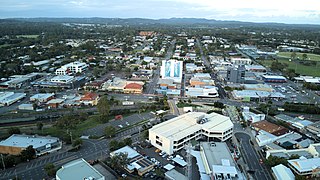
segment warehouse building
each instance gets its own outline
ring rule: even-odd
[[[55,151],[61,149],[62,145],[62,143],[58,138],[52,137],[48,137],[33,135],[26,135],[14,134],[7,138],[7,139],[0,142],[0,153],[3,154],[7,154],[18,155],[25,149],[29,146],[33,146],[34,150],[35,148],[36,154],[37,156],[50,152]]]
[[[207,138],[208,140],[212,140],[216,139],[221,141],[225,141],[230,138],[231,138],[233,130],[233,124],[230,119],[231,118],[215,113],[208,114],[201,112],[190,112],[154,126],[153,128],[149,129],[149,139],[152,145],[163,151],[164,151],[168,154],[172,154],[177,151],[183,149],[186,143],[192,140],[197,140],[203,137]]]
[[[287,79],[286,78],[282,76],[268,75],[263,75],[261,76],[263,81],[265,82],[276,83],[283,83],[287,82]]]
[[[26,93],[22,93],[8,92],[0,92],[0,107],[3,106],[9,106],[14,103],[26,97]]]

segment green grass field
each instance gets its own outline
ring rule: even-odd
[[[320,63],[317,63],[317,66],[308,66],[293,62],[292,60],[290,63],[290,61],[283,59],[279,59],[278,61],[282,63],[284,63],[288,64],[289,67],[287,68],[292,69],[296,69],[298,73],[302,75],[315,76],[320,77]],[[274,60],[262,60],[264,61],[259,61],[265,66],[270,67],[273,61]]]
[[[39,35],[18,35],[15,37],[20,38],[27,38],[34,39],[39,37]]]
[[[297,54],[296,58],[302,60],[303,58],[303,54],[307,54],[307,60],[316,61],[320,61],[320,55],[309,53],[298,53],[297,51],[296,56]],[[290,58],[291,58],[291,56],[292,52],[279,52],[278,55],[279,57]]]

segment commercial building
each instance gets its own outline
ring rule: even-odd
[[[249,90],[262,91],[273,92],[275,91],[270,85],[266,84],[244,84],[243,86],[245,90]]]
[[[81,73],[85,71],[87,69],[88,65],[86,63],[82,63],[82,62],[77,61],[75,62],[74,62],[67,64],[56,70],[55,74],[58,75],[66,75],[74,73],[74,74],[77,73]]]
[[[231,58],[231,60],[230,60],[233,65],[248,65],[252,64],[252,60],[248,58]]]
[[[40,93],[36,94],[30,97],[30,101],[34,102],[37,101],[35,102],[39,102],[41,103],[46,102],[52,99],[54,99],[55,94],[53,93]]]
[[[308,159],[304,157],[299,157],[301,158],[297,159],[288,160],[288,164],[289,166],[296,174],[304,176],[309,175],[313,177],[320,177],[320,158],[314,158]]]
[[[315,143],[317,144],[310,144],[308,147],[299,149],[283,149],[267,150],[266,153],[266,158],[270,157],[268,156],[282,157],[288,159],[293,155],[297,155],[302,156],[306,158],[318,158],[320,153],[320,143]]]
[[[89,92],[85,94],[80,98],[80,102],[84,104],[85,105],[89,105],[93,106],[97,105],[99,100],[100,100],[100,96],[98,94],[91,92]]]
[[[188,178],[184,175],[180,173],[176,170],[174,169],[172,169],[164,173],[165,177],[165,179],[170,180],[188,180]]]
[[[285,134],[289,132],[290,131],[286,128],[282,126],[277,125],[269,122],[265,120],[263,121],[257,122],[252,124],[252,126],[255,130],[260,131],[258,130],[263,130],[276,136],[284,135]]]
[[[26,93],[22,93],[8,92],[0,92],[0,106],[9,106],[14,103],[26,97]]]
[[[283,83],[287,82],[287,79],[286,78],[282,76],[268,75],[263,75],[261,76],[263,81],[265,82],[276,83]]]
[[[18,107],[19,110],[34,110],[35,108],[33,104],[20,104]]]
[[[143,90],[143,85],[136,83],[128,83],[124,88],[124,93],[137,94],[142,94]]]
[[[233,124],[230,119],[231,118],[215,113],[208,114],[200,112],[189,112],[154,126],[149,130],[149,139],[152,145],[167,153],[167,154],[171,154],[184,148],[187,143],[192,140],[197,140],[203,137],[207,138],[209,140],[218,139],[216,140],[224,141],[228,139],[232,136],[233,128]]]
[[[193,63],[186,63],[186,72],[189,73],[199,72],[203,71],[204,67],[202,66],[198,66]]]
[[[64,101],[64,99],[56,98],[58,99],[53,99],[49,100],[46,104],[47,104],[49,108],[58,108],[61,104],[62,106],[62,104]]]
[[[297,117],[294,118],[290,116],[283,114],[279,114],[273,117],[278,120],[283,121],[290,124],[293,127],[300,129],[302,129],[314,123],[312,122],[307,120],[303,120]]]
[[[316,135],[320,135],[320,122],[316,122],[316,123],[309,125],[306,127],[307,130]]]
[[[34,150],[35,149],[37,157],[39,155],[40,155],[61,149],[62,145],[62,143],[58,138],[52,137],[48,137],[33,135],[26,135],[14,134],[7,138],[7,139],[0,142],[0,153],[5,154],[19,155],[21,152],[29,146],[33,146]]]
[[[244,179],[244,178],[237,166],[231,153],[226,143],[222,142],[201,142],[200,145],[200,151],[191,151],[191,154],[196,158],[200,173],[201,179]]]
[[[258,65],[245,65],[245,67],[246,71],[255,72],[267,72],[267,70],[264,66]]]
[[[137,170],[139,175],[142,176],[146,173],[150,171],[154,168],[155,164],[153,163],[148,159],[140,154],[135,150],[128,146],[126,146],[110,153],[111,158],[112,157],[121,153],[126,154],[129,161],[129,164],[124,167],[129,173],[133,173],[135,169]]]
[[[56,76],[50,79],[50,82],[60,83],[65,84],[72,83],[74,79],[74,78],[73,76],[63,75],[59,75],[57,76]]]
[[[171,60],[164,60],[163,59],[162,64],[160,71],[160,74],[162,79],[173,79],[175,83],[181,83],[182,77],[183,65],[183,61]]]
[[[59,180],[68,180],[72,179],[79,180],[105,180],[105,177],[97,170],[82,158],[70,162],[64,165],[57,171],[56,175],[56,179]]]
[[[264,120],[265,120],[265,114],[256,114],[249,111],[249,107],[244,107],[242,113],[243,118],[245,121],[253,123],[258,122]]]
[[[273,173],[273,177],[274,176],[276,180],[295,180],[295,176],[290,169],[283,165],[284,164],[280,164],[271,168]]]
[[[187,97],[197,97],[202,98],[200,97],[207,98],[214,98],[219,97],[219,94],[216,87],[214,86],[205,86],[201,87],[186,87],[186,91],[185,92]]]
[[[231,94],[235,100],[248,101],[258,101],[256,102],[266,101],[272,99],[276,99],[280,100],[285,98],[286,96],[281,93],[277,92],[260,91],[252,90],[233,90]]]
[[[227,73],[226,81],[229,83],[239,83],[241,84],[245,82],[245,67],[243,66],[233,66],[235,67],[228,68]]]

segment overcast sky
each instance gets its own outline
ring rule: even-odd
[[[221,20],[235,20],[255,22],[279,22],[301,24],[320,24],[320,0],[231,0],[0,0],[0,18],[25,17],[91,17],[122,18],[134,18],[132,17],[159,19],[161,18],[182,17],[203,18]]]

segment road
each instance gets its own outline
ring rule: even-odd
[[[201,46],[201,42],[197,37],[196,42],[197,46],[198,46],[200,51],[201,57],[203,61],[204,66],[208,69],[211,69],[211,65],[209,61],[208,61],[206,56],[203,52],[202,45]]]
[[[235,133],[235,135],[236,139],[237,138],[240,143],[240,147],[242,150],[242,154],[249,169],[254,171],[254,173],[252,175],[254,179],[259,180],[268,180],[273,179],[270,174],[269,174],[267,169],[264,165],[260,163],[260,158],[258,154],[251,143],[250,144],[251,137],[247,134],[243,132],[239,132]]]
[[[170,108],[170,112],[172,115],[179,116],[180,114],[178,107],[176,105],[176,101],[174,100],[169,100],[167,101]]]

